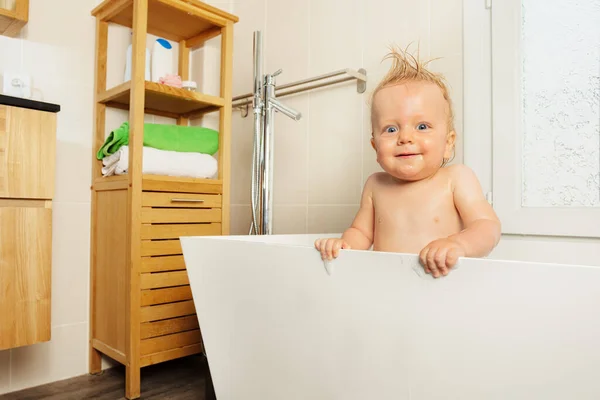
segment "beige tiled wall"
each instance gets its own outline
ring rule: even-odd
[[[369,142],[370,130],[368,94],[387,70],[388,63],[381,60],[391,45],[419,47],[422,59],[439,58],[431,63],[431,68],[446,75],[454,102],[458,138],[456,161],[462,161],[462,0],[304,0],[242,0],[233,2],[233,12],[241,18],[235,27],[234,96],[252,91],[252,31],[261,30],[264,36],[264,58],[265,72],[272,72],[282,67],[283,73],[277,78],[280,84],[306,78],[344,68],[366,68],[369,80],[367,94],[357,94],[355,84],[349,83],[283,98],[284,102],[302,112],[303,118],[296,122],[277,113],[275,118],[274,233],[321,233],[340,232],[348,226],[358,208],[363,183],[370,174],[380,170]],[[238,111],[234,111],[233,136],[232,209],[232,233],[243,234],[248,232],[250,220],[250,175],[253,126],[251,115],[243,119]]]
[[[64,0],[61,10],[48,0],[30,0],[30,21],[19,39],[0,38],[0,73],[9,70],[30,72],[35,89],[34,98],[59,103],[62,109],[58,116],[56,195],[54,204],[52,300],[52,340],[48,343],[0,352],[0,394],[86,373],[87,359],[89,284],[89,246],[91,147],[93,120],[94,21],[89,12],[100,0]],[[368,69],[370,89],[387,68],[379,61],[392,41],[402,46],[419,40],[423,56],[444,56],[434,66],[447,74],[452,85],[459,121],[462,110],[461,0],[242,0],[236,1],[217,0],[209,2],[241,17],[234,34],[234,95],[250,92],[252,88],[252,32],[257,28],[265,33],[265,66],[268,71],[284,68],[278,82],[283,83],[347,67]],[[304,117],[296,123],[277,114],[276,127],[274,233],[340,232],[349,224],[358,207],[362,183],[371,172],[378,170],[369,141],[367,97],[356,93],[354,85],[349,84],[285,98],[285,102],[301,111]],[[236,110],[233,123],[232,174],[232,233],[247,233],[250,222],[250,177],[252,138],[252,118],[242,118]],[[220,42],[215,38],[206,48],[192,55],[193,79],[202,80],[208,93],[218,93],[218,84],[211,77]],[[125,51],[129,42],[128,29],[110,28],[108,86],[118,84],[122,76]],[[110,112],[107,117],[107,131],[127,119],[126,112]],[[208,125],[216,122],[212,115],[203,122]],[[148,116],[148,121],[163,121]]]

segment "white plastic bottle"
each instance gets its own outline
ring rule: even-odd
[[[132,59],[132,44],[130,43],[127,49],[126,56],[126,61],[124,77],[124,82],[131,81]],[[146,47],[145,52],[145,80],[150,82],[151,76],[151,69],[150,71],[151,65],[150,52]]]
[[[164,77],[169,74],[172,74],[172,46],[167,40],[159,38],[154,43],[152,51],[152,81],[159,82],[159,79]]]

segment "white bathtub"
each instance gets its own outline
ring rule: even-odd
[[[312,244],[317,235],[186,237],[181,239],[184,255],[216,393],[219,400],[347,400],[516,399],[600,400],[600,267],[548,264],[482,259],[461,259],[458,269],[438,280],[423,275],[415,255],[343,250],[329,275]]]

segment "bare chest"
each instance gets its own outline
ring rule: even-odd
[[[375,248],[383,250],[417,252],[428,243],[436,239],[449,236],[460,231],[462,227],[460,216],[455,207],[451,190],[443,185],[420,186],[404,190],[406,188],[385,188],[373,196]]]

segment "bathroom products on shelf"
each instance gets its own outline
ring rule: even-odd
[[[159,78],[159,83],[179,88],[183,87],[182,86],[182,81],[180,76],[178,75],[174,75],[168,74],[164,77]]]
[[[152,51],[152,81],[159,82],[161,78],[165,78],[169,75],[173,74],[172,70],[173,60],[172,46],[166,39],[159,38],[154,43]]]
[[[197,90],[197,85],[195,81],[194,81],[187,80],[182,82],[182,88],[188,91],[196,92],[195,91]]]
[[[132,59],[132,44],[130,43],[127,49],[126,56],[126,63],[124,77],[124,82],[131,81]],[[146,47],[145,52],[145,80],[149,81],[151,79],[150,60],[151,62],[150,56],[150,52]]]

